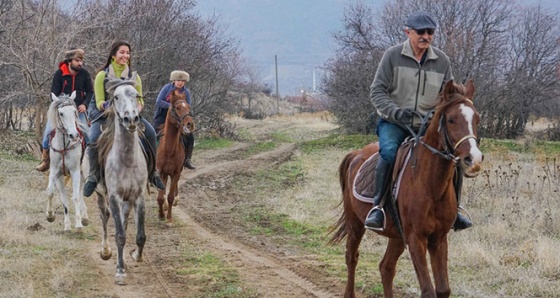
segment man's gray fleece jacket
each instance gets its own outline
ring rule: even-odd
[[[453,79],[449,58],[442,50],[429,46],[426,59],[423,66],[415,59],[409,39],[403,43],[392,47],[385,52],[380,62],[373,82],[370,88],[370,98],[378,113],[383,118],[394,123],[398,123],[395,118],[397,112],[400,108],[413,110],[425,115],[436,106],[439,93],[444,83]],[[415,128],[420,125],[420,119],[415,116],[414,123]]]

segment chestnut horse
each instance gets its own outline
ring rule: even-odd
[[[445,86],[439,97],[433,120],[429,123],[423,138],[418,139],[411,153],[400,150],[397,160],[402,160],[403,154],[409,154],[409,161],[395,164],[393,177],[399,175],[400,181],[395,198],[402,229],[402,235],[390,215],[386,217],[387,223],[385,230],[376,233],[388,238],[388,244],[383,258],[379,266],[385,297],[393,297],[393,280],[395,276],[397,262],[404,250],[408,247],[423,297],[448,297],[450,293],[448,277],[448,241],[447,236],[455,220],[458,206],[453,180],[456,168],[467,177],[474,177],[480,172],[483,156],[477,144],[477,128],[480,118],[472,102],[475,89],[471,80],[464,86],[450,81]],[[355,273],[359,254],[358,249],[365,231],[364,221],[373,204],[357,200],[353,193],[353,183],[360,167],[367,159],[379,151],[378,143],[374,143],[346,155],[339,167],[339,177],[343,195],[342,202],[344,209],[341,216],[331,229],[334,234],[328,243],[338,243],[346,237],[346,261],[348,278],[344,297],[355,297],[354,287]],[[430,254],[431,267],[435,283],[435,289],[431,280],[427,261],[426,252]]]
[[[178,194],[178,184],[183,168],[183,164],[185,157],[185,153],[181,139],[181,135],[193,133],[195,126],[191,113],[190,107],[185,98],[185,94],[179,93],[178,90],[173,90],[170,100],[170,107],[168,110],[163,130],[163,134],[158,144],[156,158],[156,167],[159,172],[163,182],[166,186],[166,190],[158,190],[159,219],[163,220],[166,216],[168,224],[172,224],[172,207]],[[167,187],[167,182],[168,178],[172,178],[169,187]],[[167,189],[167,201],[163,198]],[[167,215],[164,213],[166,207],[167,209]]]

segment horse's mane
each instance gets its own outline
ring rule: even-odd
[[[447,100],[444,100],[444,92],[443,90],[439,93],[438,98],[438,103],[436,106],[435,112],[434,119],[439,119],[439,116],[446,111],[448,107],[461,103],[465,103],[472,104],[472,101],[466,97],[466,87],[462,84],[458,84],[453,81],[453,84],[455,91]]]

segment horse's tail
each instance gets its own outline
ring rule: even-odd
[[[351,212],[352,208],[351,203],[351,197],[346,194],[350,193],[347,190],[348,186],[346,182],[349,174],[350,163],[352,162],[358,151],[352,151],[346,155],[340,165],[338,170],[340,187],[341,187],[342,199],[339,205],[343,203],[343,211],[340,217],[334,224],[329,227],[328,234],[334,233],[328,242],[330,245],[339,243],[347,236],[346,223],[347,212]]]

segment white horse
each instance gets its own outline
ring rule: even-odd
[[[99,163],[104,168],[101,181],[96,190],[103,225],[102,248],[100,253],[101,259],[108,260],[112,254],[107,239],[107,221],[112,213],[116,230],[115,237],[118,251],[117,256],[117,266],[115,280],[116,284],[125,284],[126,275],[123,254],[126,238],[127,221],[132,208],[135,212],[134,216],[137,230],[136,239],[137,248],[131,252],[132,259],[141,263],[143,249],[146,239],[144,227],[145,211],[145,204],[144,193],[147,183],[147,164],[140,144],[139,133],[140,116],[137,105],[138,92],[134,87],[136,80],[134,75],[130,80],[112,79],[106,82],[107,94],[113,105],[106,112],[106,127],[97,142],[99,153]]]
[[[83,183],[83,176],[81,172],[81,159],[83,151],[83,137],[82,132],[88,130],[78,120],[77,109],[74,102],[76,93],[75,91],[69,96],[64,94],[59,97],[51,93],[52,102],[49,108],[48,114],[48,119],[55,131],[51,134],[50,151],[50,170],[47,191],[48,198],[47,211],[47,220],[52,223],[55,219],[52,203],[55,187],[58,191],[64,208],[64,231],[71,231],[71,225],[68,199],[64,184],[64,177],[70,175],[72,183],[72,199],[75,209],[75,228],[80,229],[88,225],[88,218],[87,207],[84,201],[80,188]]]

